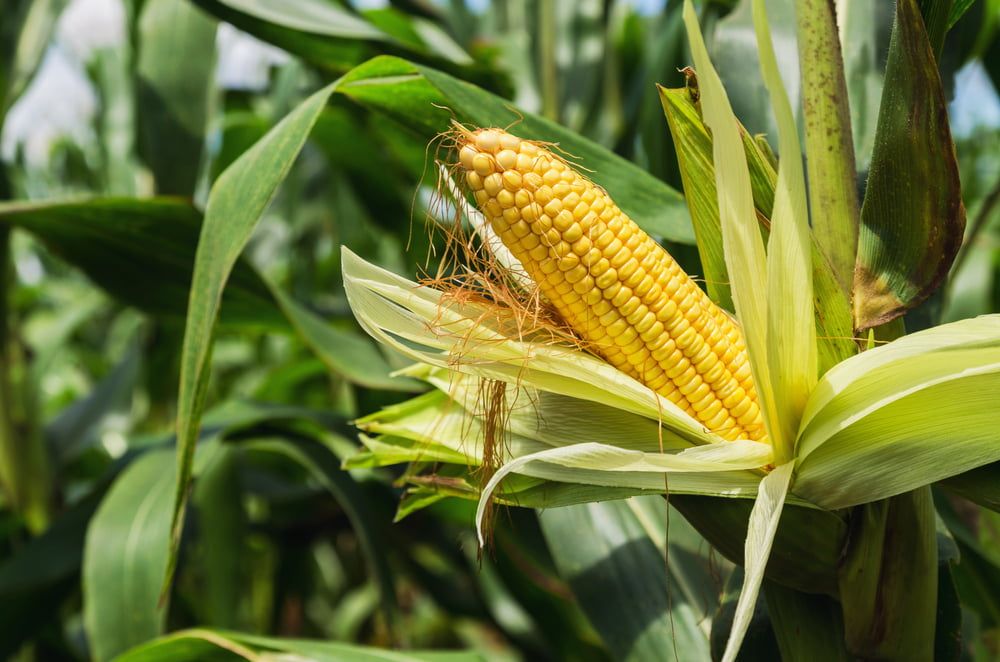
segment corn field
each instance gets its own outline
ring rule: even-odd
[[[984,661],[1000,659],[1000,0],[0,0],[0,656],[14,661],[305,660],[330,661]]]

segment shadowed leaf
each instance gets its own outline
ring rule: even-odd
[[[861,330],[889,322],[926,299],[944,280],[961,243],[965,225],[965,212],[961,197],[958,169],[947,116],[947,107],[935,58],[916,0],[900,0],[897,4],[897,18],[892,37],[872,162],[862,209],[858,259],[854,287],[854,324]]]

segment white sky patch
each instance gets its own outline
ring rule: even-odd
[[[227,23],[220,23],[217,35],[218,60],[216,74],[217,84],[224,89],[262,91],[268,88],[270,81],[270,68],[289,62],[290,56],[283,50],[259,40]]]
[[[103,48],[113,48],[125,42],[125,12],[120,0],[73,0],[62,13],[57,30],[57,40],[79,60],[85,61],[94,51]]]
[[[957,137],[969,136],[977,127],[987,127],[996,128],[1000,127],[1000,98],[981,62],[974,61],[962,68],[956,76],[954,98],[949,108],[953,134]]]
[[[62,137],[67,137],[78,143],[85,143],[93,139],[92,120],[98,109],[98,100],[80,65],[57,46],[50,46],[36,75],[25,92],[10,110],[1,134],[0,153],[5,161],[13,161],[19,148],[23,149],[26,165],[40,167],[46,165],[52,144]]]
[[[96,49],[119,47],[125,40],[125,13],[120,0],[73,0],[65,9],[56,26],[53,43],[49,45],[37,72],[22,96],[9,111],[3,128],[0,157],[9,162],[13,160],[18,149],[23,149],[26,163],[30,167],[45,167],[53,143],[65,137],[80,145],[93,140],[92,121],[98,110],[98,99],[84,69],[84,64]]]

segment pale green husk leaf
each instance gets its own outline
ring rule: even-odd
[[[772,442],[780,440],[781,428],[778,424],[778,413],[772,394],[772,379],[767,359],[768,351],[767,263],[764,245],[757,222],[749,172],[736,118],[720,79],[709,58],[692,3],[685,0],[683,13],[690,47],[695,63],[705,124],[713,131],[713,151],[724,252],[735,309],[743,331],[752,372],[765,424]]]
[[[566,482],[609,488],[690,494],[747,498],[754,498],[762,474],[750,470],[770,463],[772,455],[768,445],[750,441],[694,446],[676,437],[671,443],[664,432],[664,451],[683,451],[675,454],[659,453],[655,430],[647,427],[648,420],[631,413],[564,396],[536,392],[534,399],[525,393],[520,396],[530,404],[530,410],[519,414],[515,405],[506,424],[502,447],[503,474],[515,473],[549,481]],[[483,464],[483,426],[475,396],[478,377],[454,374],[452,380],[443,379],[446,371],[428,366],[418,366],[406,372],[412,376],[422,376],[442,390],[430,392],[406,402],[388,407],[358,421],[366,451],[348,460],[347,467],[375,466],[404,462],[437,461],[476,467]],[[567,455],[551,457],[539,455],[542,451],[562,451]],[[665,483],[664,472],[681,470],[671,474]],[[531,461],[519,460],[531,456]]]
[[[482,526],[491,495],[503,479],[513,472],[524,472],[525,468],[534,465],[553,465],[575,470],[579,469],[623,474],[625,481],[629,474],[683,473],[688,472],[701,473],[722,472],[755,469],[768,463],[773,459],[771,448],[768,444],[746,440],[694,447],[675,454],[645,453],[597,443],[584,443],[546,450],[518,457],[504,464],[493,476],[483,489],[476,515],[477,530],[481,545],[484,541]],[[666,490],[666,482],[661,486]]]
[[[362,326],[375,338],[415,360],[453,371],[530,387],[618,408],[660,422],[664,428],[694,443],[715,443],[723,441],[671,402],[599,358],[572,347],[518,338],[516,329],[501,329],[503,322],[486,306],[443,299],[443,293],[430,287],[424,287],[366,262],[345,248],[343,254],[345,288],[350,305]]]
[[[791,106],[778,69],[763,0],[754,0],[753,16],[763,77],[769,92],[778,127],[780,158],[768,248],[768,336],[767,347],[775,407],[779,410],[778,423],[781,428],[780,436],[772,439],[780,463],[791,459],[799,420],[807,399],[817,380],[817,355],[813,300],[810,236],[807,201],[798,132]]]
[[[858,355],[833,367],[819,382],[806,407],[799,435],[795,493],[826,508],[840,508],[886,498],[1000,459],[1000,411],[997,407],[997,395],[1000,391],[1000,315],[992,315],[943,325],[910,335]]]
[[[749,520],[744,559],[744,580],[735,612],[733,624],[723,658],[723,662],[733,662],[736,658],[752,617],[774,539],[793,473],[794,463],[790,462],[776,468],[761,481],[759,491]]]

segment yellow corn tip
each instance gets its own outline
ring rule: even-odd
[[[725,439],[766,438],[740,327],[684,273],[674,259],[615,205],[606,193],[544,147],[497,129],[460,132],[459,158],[468,185],[495,232],[518,259],[564,320],[604,359],[670,400]]]

